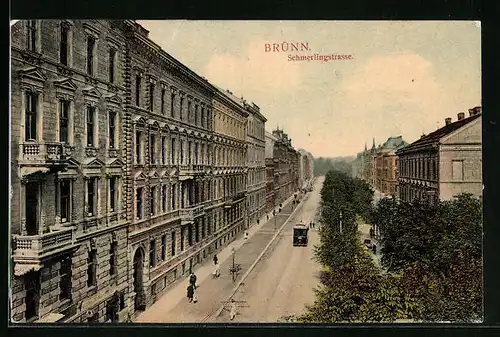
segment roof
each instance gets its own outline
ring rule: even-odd
[[[402,138],[401,134],[400,136],[388,138],[386,142],[382,145],[382,148],[389,149],[395,149],[400,148],[403,146],[407,145],[408,143],[402,139]]]
[[[404,149],[410,149],[414,147],[439,141],[442,138],[464,126],[469,123],[477,119],[481,116],[481,112],[461,120],[458,120],[443,127],[429,134],[422,137],[418,140],[409,145]]]

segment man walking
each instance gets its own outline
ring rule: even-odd
[[[235,317],[237,313],[236,301],[235,303],[234,299],[231,299],[231,303],[230,316],[230,320],[234,320]]]
[[[216,254],[215,253],[213,259],[214,265],[217,265],[218,263],[218,259]]]
[[[190,278],[189,280],[191,285],[192,285],[195,290],[196,288],[196,282],[197,278],[195,274],[193,273],[191,273]]]
[[[190,304],[193,300],[194,292],[194,288],[192,284],[190,283],[187,288],[187,295],[188,301]]]

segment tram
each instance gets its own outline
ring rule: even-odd
[[[293,246],[307,246],[308,244],[308,227],[302,223],[298,223],[300,224],[295,225],[293,229]]]

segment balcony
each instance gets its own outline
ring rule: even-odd
[[[179,165],[179,175],[184,176],[191,176],[198,175],[206,173],[206,170],[204,165],[203,165],[184,164],[186,165]]]
[[[184,225],[190,223],[192,223],[195,219],[196,218],[204,214],[204,207],[203,205],[199,205],[197,206],[192,206],[188,208],[180,209],[179,213],[181,220],[181,224]]]
[[[13,235],[13,260],[15,264],[14,272],[16,276],[20,276],[32,269],[37,270],[41,268],[41,261],[45,259],[46,257],[72,247],[74,238],[72,226],[67,228],[64,228],[48,233],[38,235],[30,236]]]
[[[66,166],[66,162],[68,151],[72,148],[64,146],[62,143],[51,143],[47,142],[39,143],[35,141],[27,141],[20,144],[19,163],[21,166],[42,167],[49,168],[56,171],[62,169]]]

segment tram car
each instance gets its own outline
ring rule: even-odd
[[[309,228],[304,224],[302,223],[298,223],[300,224],[295,225],[293,229],[293,246],[307,246],[308,244],[308,232]]]

